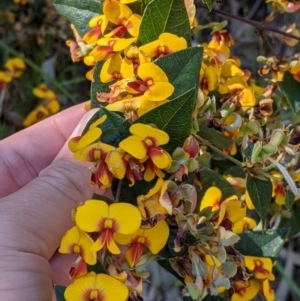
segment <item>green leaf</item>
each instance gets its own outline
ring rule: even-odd
[[[8,58],[8,52],[7,48],[4,48],[6,47],[0,45],[0,67],[4,66],[4,65],[6,62]]]
[[[90,19],[96,16],[102,14],[102,9],[103,1],[101,0],[55,0],[53,4],[59,13],[67,19],[70,23],[74,24],[75,27],[80,35],[82,36],[91,29],[88,25]]]
[[[289,237],[291,237],[299,233],[300,231],[300,222],[299,224],[300,218],[300,207],[295,204],[290,210],[291,216],[290,218],[284,217],[281,218],[281,221],[279,227],[286,228],[290,228]]]
[[[65,301],[64,294],[64,293],[66,289],[66,287],[64,286],[54,284],[54,291],[56,298],[57,301]]]
[[[105,62],[106,61],[99,61],[95,66],[95,67],[93,75],[93,79],[91,85],[91,108],[99,108],[100,103],[99,102],[97,99],[97,94],[100,93],[109,93],[110,91],[109,85],[113,84],[113,82],[106,84],[101,82],[100,78],[100,74],[102,67]]]
[[[258,214],[262,221],[264,227],[266,215],[272,198],[272,184],[269,178],[265,181],[259,179],[248,175],[246,181],[246,188],[249,194],[251,200]]]
[[[196,210],[200,209],[200,205],[204,195],[208,188],[212,187],[213,186],[218,187],[222,192],[222,200],[224,200],[229,197],[235,194],[235,192],[234,188],[230,185],[228,181],[226,181],[222,175],[208,168],[203,168],[201,167],[200,173],[201,179],[202,189],[197,188],[200,187],[197,185],[195,186],[197,190],[197,203]]]
[[[99,118],[106,114],[107,118],[103,123],[98,126],[102,130],[101,141],[104,143],[112,145],[116,147],[117,147],[121,139],[120,130],[124,122],[124,118],[118,114],[114,112],[108,110],[104,107],[101,107],[92,117],[89,121],[85,127],[82,134],[84,134],[87,132],[90,125]]]
[[[197,47],[192,47],[164,56],[154,61],[154,63],[164,70],[167,75],[169,80],[174,86],[175,90],[169,100],[172,100],[185,93],[185,92],[198,85],[199,81],[199,77],[201,65],[202,60],[203,48]]]
[[[102,264],[101,265],[100,261],[97,260],[97,263],[94,265],[87,265],[87,270],[88,272],[92,272],[92,271],[96,273],[96,274],[103,273],[101,274],[106,274],[106,271]]]
[[[294,194],[290,191],[286,191],[285,199],[284,202],[287,209],[290,210],[294,203],[295,198]]]
[[[289,233],[289,229],[285,228],[282,228],[274,230],[268,230],[264,233],[260,232],[246,231],[240,235],[240,240],[235,244],[235,248],[239,251],[244,255],[255,256],[269,257],[273,259],[276,259],[284,244],[287,237]]]
[[[214,5],[214,0],[204,0],[203,2],[206,4],[209,10],[210,11],[211,11]]]
[[[139,32],[138,40],[140,44],[146,44],[155,40],[158,39],[159,35],[165,32],[172,33],[185,38],[189,46],[191,43],[191,33],[189,21],[187,13],[184,2],[184,0],[151,0],[145,9],[143,14]]]
[[[164,131],[169,135],[170,139],[168,144],[162,147],[170,153],[172,153],[177,146],[182,146],[186,138],[191,134],[192,126],[192,114],[194,110],[195,106],[196,96],[196,89],[191,89],[181,96],[152,110],[138,118],[134,123],[142,123],[147,124],[151,123],[156,125],[160,129]]]
[[[157,261],[159,265],[169,272],[171,274],[177,278],[178,280],[182,282],[183,285],[184,279],[185,278],[180,277],[176,271],[174,271],[168,259],[164,259],[160,260],[160,259]]]
[[[287,100],[290,106],[294,113],[297,113],[300,109],[300,82],[297,82],[293,77],[291,73],[287,71],[284,75],[283,80],[282,82],[278,82],[278,85],[281,91]]]
[[[229,148],[228,147],[233,144],[233,142],[232,140],[213,128],[211,128],[207,127],[206,122],[202,122],[199,124],[199,128],[198,135],[202,138],[208,141],[219,149]]]

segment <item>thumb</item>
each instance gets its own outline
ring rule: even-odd
[[[75,160],[65,144],[56,158],[47,168],[41,171],[38,177],[16,192],[4,198],[0,202],[0,295],[6,300],[36,300],[51,301],[52,287],[49,260],[59,245],[62,236],[68,228],[72,227],[71,211],[77,204],[84,201],[92,196],[93,191],[89,184],[90,172],[86,163]],[[83,128],[95,111],[89,111],[82,119],[72,136],[80,135]]]

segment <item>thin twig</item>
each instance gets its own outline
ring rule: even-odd
[[[216,152],[221,155],[225,158],[232,162],[241,167],[243,166],[243,163],[232,157],[228,155],[221,150],[216,147],[206,140],[202,138],[196,134],[193,134],[193,135],[195,138],[197,140],[208,147],[212,149]]]
[[[295,39],[300,41],[300,37],[298,37],[280,30],[275,28],[266,26],[262,23],[250,20],[227,12],[216,9],[212,9],[210,12],[220,15],[229,17],[230,18],[246,23],[256,28],[257,30],[262,31],[268,31],[276,33],[290,38]],[[206,5],[201,3],[197,3],[196,6],[196,8],[203,8],[207,10],[209,10],[207,6]]]

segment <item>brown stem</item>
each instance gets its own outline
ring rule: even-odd
[[[300,41],[300,37],[298,37],[280,30],[272,27],[264,26],[264,24],[259,22],[254,21],[238,16],[232,14],[227,12],[216,9],[212,9],[211,12],[216,14],[226,16],[233,19],[246,23],[254,27],[259,31],[270,31],[287,37],[298,40]],[[207,6],[204,4],[200,3],[196,3],[196,8],[203,8],[209,10]]]

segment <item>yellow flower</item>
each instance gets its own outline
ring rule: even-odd
[[[97,127],[100,125],[107,119],[107,115],[103,115],[90,125],[88,130],[84,135],[71,138],[68,142],[68,146],[71,151],[74,152],[89,145],[90,145],[99,139],[102,133],[101,127]]]
[[[61,243],[59,250],[60,253],[67,254],[77,254],[78,257],[73,264],[71,269],[69,273],[70,278],[74,279],[84,275],[87,273],[87,264],[92,265],[96,264],[97,261],[96,252],[89,251],[93,245],[93,241],[91,237],[79,228],[75,226],[67,231],[63,237]]]
[[[141,224],[141,215],[138,209],[133,205],[126,203],[116,203],[109,205],[103,201],[90,199],[86,201],[84,204],[77,207],[75,215],[75,223],[80,229],[86,232],[95,232],[99,233],[98,237],[92,246],[91,251],[108,250],[113,254],[120,254],[120,250],[113,238],[113,233],[127,234],[131,234],[137,231]]]
[[[11,81],[12,81],[12,76],[5,72],[1,71],[0,72],[0,90],[5,87],[5,85]]]
[[[132,62],[125,58],[122,59],[121,55],[120,54],[116,54],[116,55],[112,57],[105,61],[101,70],[100,75],[100,79],[103,83],[107,83],[114,80],[119,80],[127,78],[134,78],[135,74],[134,73],[133,66]]]
[[[130,244],[129,249],[125,252],[125,257],[130,267],[133,268],[136,264],[143,253],[145,247],[149,249],[152,254],[157,254],[165,245],[169,236],[169,228],[166,222],[160,219],[153,228],[147,229],[140,228],[136,233],[130,235],[114,234],[114,238],[117,243],[121,245],[126,245]]]
[[[231,301],[241,301],[241,300],[245,301],[249,301],[253,299],[257,294],[259,292],[260,286],[259,282],[255,280],[249,280],[247,284],[246,285],[244,281],[239,281],[235,282],[234,287],[234,292],[232,296],[231,297]]]
[[[222,192],[218,187],[212,186],[206,190],[206,191],[200,204],[200,210],[201,212],[204,208],[211,207],[213,212],[219,210],[220,210],[217,222],[216,223],[217,226],[222,225],[226,230],[230,230],[232,228],[232,224],[236,223],[244,217],[246,213],[246,207],[242,203],[242,202],[238,200],[236,196],[232,196],[226,199],[227,200],[222,200]]]
[[[300,82],[300,61],[292,61],[290,64],[290,71],[293,76],[295,80]]]
[[[257,224],[255,220],[246,216],[245,217],[233,225],[232,230],[234,233],[239,234],[243,233],[246,230],[255,228]]]
[[[108,21],[105,15],[101,15],[93,18],[89,21],[89,27],[93,28],[83,36],[84,43],[85,42],[90,45],[95,45],[97,42],[103,35],[108,23]]]
[[[148,57],[153,58],[157,58],[177,51],[182,50],[187,48],[187,44],[186,40],[182,37],[178,37],[177,35],[169,33],[162,33],[157,40],[154,41],[144,45],[140,47],[140,50]]]
[[[74,157],[78,160],[88,162],[93,162],[95,165],[90,168],[92,172],[91,183],[93,185],[97,185],[101,189],[110,188],[113,176],[111,172],[110,172],[106,163],[106,159],[109,152],[115,150],[115,147],[101,142],[97,142],[88,145],[79,149],[75,150]],[[93,128],[90,132],[98,131],[98,128]],[[70,148],[70,143],[69,146]]]
[[[253,204],[249,194],[247,190],[246,189],[245,196],[245,201],[247,206],[249,210],[251,210],[255,209],[255,206]]]
[[[23,60],[19,58],[15,57],[17,58],[11,58],[6,61],[5,66],[9,71],[11,75],[11,76],[15,77],[19,77],[21,75],[25,68],[25,64]]]
[[[33,94],[37,97],[43,99],[52,100],[50,99],[55,99],[56,97],[55,93],[51,90],[49,90],[46,84],[42,83],[37,87],[33,89]]]
[[[248,256],[244,256],[245,264],[247,268],[251,271],[256,279],[261,281],[268,280],[275,280],[275,276],[272,273],[273,264],[271,259],[269,258],[264,257]]]
[[[141,21],[141,16],[132,13],[131,9],[125,5],[115,1],[112,1],[105,4],[103,8],[104,15],[105,15],[109,22],[110,22],[118,26],[111,31],[111,32],[105,35],[107,37],[114,37],[123,38],[127,32],[133,37],[137,37],[139,33],[139,29]]]
[[[88,274],[77,279],[65,289],[64,296],[67,301],[81,301],[85,300],[102,301],[125,301],[128,296],[128,288],[122,283],[116,279],[111,276],[104,274],[97,274],[93,272],[88,273]]]
[[[132,135],[125,139],[120,142],[119,147],[124,150],[135,158],[140,159],[145,159],[147,156],[151,159],[155,166],[161,169],[167,169],[170,167],[172,159],[170,155],[166,151],[159,147],[161,145],[167,144],[169,140],[168,134],[161,130],[157,129],[145,124],[140,124],[138,123],[131,126],[129,130]]]
[[[285,191],[284,187],[280,182],[273,179],[271,179],[272,185],[272,197],[275,197],[275,203],[279,205],[284,205],[285,201]],[[277,172],[272,172],[274,173],[271,173],[273,177],[280,179],[278,180],[282,179],[282,175],[281,174]]]
[[[143,95],[143,98],[152,101],[161,101],[165,100],[170,96],[171,96],[174,90],[174,86],[170,83],[167,76],[162,69],[153,63],[142,63],[138,68],[137,73],[138,77],[142,80],[135,80],[127,82],[127,93],[134,95]]]
[[[121,52],[122,51],[136,41],[136,38],[131,38],[127,39],[123,38],[119,39],[120,38],[101,38],[97,43],[98,47],[97,45],[89,54],[90,56],[94,57],[95,60],[98,61],[106,60],[112,57],[117,53]]]
[[[172,202],[168,194],[167,189],[170,181],[165,181],[159,178],[156,183],[154,187],[145,195],[140,195],[137,199],[138,207],[141,213],[143,218],[147,219],[148,218],[152,218],[158,215],[172,214],[173,207]]]

